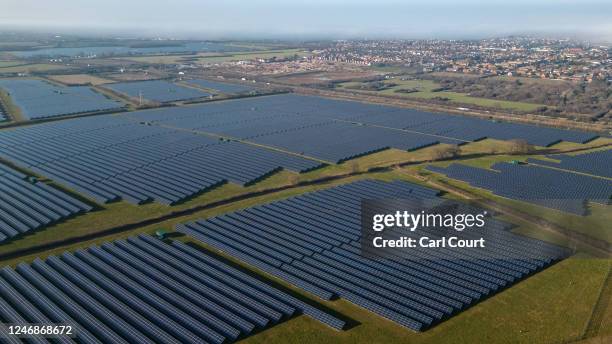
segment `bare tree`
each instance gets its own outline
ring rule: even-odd
[[[457,157],[460,155],[461,151],[460,147],[457,145],[443,145],[435,147],[432,151],[432,160],[437,160],[452,159]]]
[[[299,175],[295,174],[291,174],[288,178],[289,185],[293,185],[294,186],[298,184],[299,184],[300,180]]]
[[[510,153],[513,154],[526,154],[530,153],[534,151],[534,147],[525,140],[521,139],[510,140],[510,147],[509,145]]]

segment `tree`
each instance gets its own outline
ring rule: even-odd
[[[534,147],[525,140],[521,139],[510,140],[510,147],[509,145],[510,153],[513,154],[526,154],[530,153],[534,151]]]
[[[452,159],[457,157],[460,155],[461,151],[460,147],[457,145],[446,145],[442,146],[443,145],[435,147],[432,151],[432,160],[437,160]]]

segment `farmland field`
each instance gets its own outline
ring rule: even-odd
[[[197,63],[204,64],[208,64],[228,62],[247,60],[276,58],[282,58],[293,57],[294,55],[303,56],[309,56],[311,53],[298,49],[288,49],[284,50],[278,50],[266,51],[247,53],[242,53],[232,54],[213,56],[202,56],[196,58]]]
[[[432,91],[440,86],[433,81],[427,80],[407,80],[392,79],[383,81],[388,84],[396,84],[396,85],[380,91],[364,91],[367,92],[376,92],[383,95],[402,97],[426,99],[447,99],[452,102],[470,105],[471,104],[491,108],[496,108],[521,111],[533,111],[545,105],[522,102],[505,101],[482,98],[472,97],[466,94],[444,91]],[[362,84],[358,82],[348,82],[339,84],[340,88],[353,91],[355,87],[357,87]],[[414,90],[414,92],[407,93],[401,92],[396,92],[399,90]]]
[[[26,64],[26,62],[16,61],[0,61],[0,68],[14,67]]]
[[[7,74],[12,73],[23,73],[44,72],[58,70],[68,70],[73,68],[65,65],[51,64],[19,64],[21,65],[16,65],[4,67],[0,67],[0,74],[5,73]]]

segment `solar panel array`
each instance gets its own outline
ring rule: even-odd
[[[143,99],[164,103],[173,101],[195,99],[210,96],[211,94],[192,88],[190,88],[174,84],[164,80],[151,80],[147,81],[141,81],[120,83],[106,84],[102,86],[116,92],[124,94],[130,97],[138,99],[142,96]]]
[[[520,256],[531,257],[530,252],[548,252],[539,259],[520,259],[478,258],[456,252],[415,250],[416,259],[365,259],[360,254],[361,220],[360,207],[362,199],[391,198],[428,199],[436,197],[437,191],[405,182],[360,181],[230,213],[220,216],[179,225],[178,230],[228,254],[324,299],[331,299],[338,296],[413,330],[423,330],[547,266],[557,258],[545,258],[567,254],[558,247],[536,240],[515,235],[500,226],[495,240],[487,242],[486,256],[512,251]]]
[[[202,79],[186,80],[186,82],[190,84],[194,85],[208,89],[215,90],[221,93],[231,94],[236,93],[243,93],[252,91],[254,88],[250,86],[239,84],[233,84],[207,80]]]
[[[76,341],[83,343],[215,343],[233,342],[255,332],[272,326],[297,314],[304,314],[337,329],[345,327],[343,321],[301,301],[211,256],[180,242],[165,243],[148,236],[139,236],[45,259],[37,259],[31,264],[20,263],[14,270],[6,266],[0,272],[0,319],[5,323],[68,323],[76,327]]]
[[[436,144],[441,142],[459,144],[463,141],[435,136],[371,126],[364,126],[337,120],[320,115],[304,114],[292,111],[291,99],[285,99],[279,96],[256,98],[248,102],[242,100],[195,106],[178,109],[159,109],[142,111],[128,114],[132,118],[166,126],[212,133],[266,145],[332,162],[340,162],[356,157],[389,148],[412,150]]]
[[[153,200],[163,204],[174,204],[228,181],[248,186],[281,169],[287,169],[297,172],[304,172],[320,167],[322,163],[297,156],[237,142],[222,142],[216,138],[155,126],[144,125],[116,116],[98,116],[38,125],[0,132],[0,156],[23,168],[44,176],[102,203],[122,199],[138,204]]]
[[[8,93],[15,105],[19,107],[23,116],[28,119],[36,119],[69,115],[91,112],[113,110],[117,110],[123,107],[123,104],[110,99],[88,87],[83,86],[69,87],[63,87],[51,84],[42,80],[28,79],[5,79],[0,81],[0,88],[2,88]]]
[[[0,243],[71,217],[80,214],[90,211],[92,207],[50,186],[40,182],[31,183],[25,180],[27,176],[5,165],[0,164]]]
[[[462,143],[455,140],[435,137],[414,133],[409,133],[377,127],[360,126],[344,122],[335,122],[317,126],[311,126],[295,130],[288,130],[272,134],[249,138],[248,140],[257,143],[267,145],[333,162],[339,163],[350,159],[390,148],[394,148],[411,151],[437,144],[441,142],[455,144]]]
[[[612,178],[612,150],[606,150],[604,151],[597,151],[573,156],[560,154],[556,155],[547,155],[548,158],[557,160],[560,162],[554,162],[537,159],[528,159],[528,161],[539,165],[542,165],[573,171],[604,177]]]
[[[524,139],[534,144],[546,146],[560,141],[585,142],[595,138],[597,134],[509,123],[499,123],[481,119],[423,112],[371,104],[295,95],[276,95],[212,103],[178,109],[159,109],[133,113],[128,116],[156,124],[223,135],[268,145],[334,162],[339,162],[358,156],[388,148],[412,150],[438,143],[460,144],[488,137],[499,139]]]
[[[470,141],[485,138],[490,138],[503,140],[516,139],[523,139],[532,144],[543,146],[548,146],[561,141],[584,143],[598,137],[597,134],[592,133],[513,123],[499,122],[465,116],[423,112],[416,110],[369,104],[369,105],[354,102],[293,95],[289,95],[291,107],[302,113],[312,113],[321,116],[338,118],[370,124],[399,129],[403,129],[461,140]]]
[[[512,199],[523,201],[562,211],[579,215],[586,215],[585,202],[590,201],[608,205],[612,196],[612,180],[609,180],[531,165],[519,165],[507,163],[497,163],[492,166],[490,170],[473,167],[460,164],[452,164],[445,168],[428,165],[427,170],[444,174],[451,178],[461,180],[474,186],[492,191],[494,194]]]

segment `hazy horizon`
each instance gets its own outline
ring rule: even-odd
[[[4,0],[0,17],[0,28],[49,32],[84,34],[106,34],[193,39],[243,39],[268,38],[291,39],[392,38],[439,38],[446,39],[481,38],[519,34],[535,34],[584,38],[595,41],[612,41],[612,3],[600,0],[577,1],[573,0],[517,0],[510,3],[498,0],[484,1],[480,0],[456,1],[449,0],[411,1],[385,0],[376,1],[318,0],[285,2],[272,0],[254,0],[247,3],[237,0],[217,1],[176,0],[171,3],[155,0],[134,0],[130,1],[108,0],[98,5],[84,5],[82,0],[56,0],[44,5],[44,10],[38,0]]]

